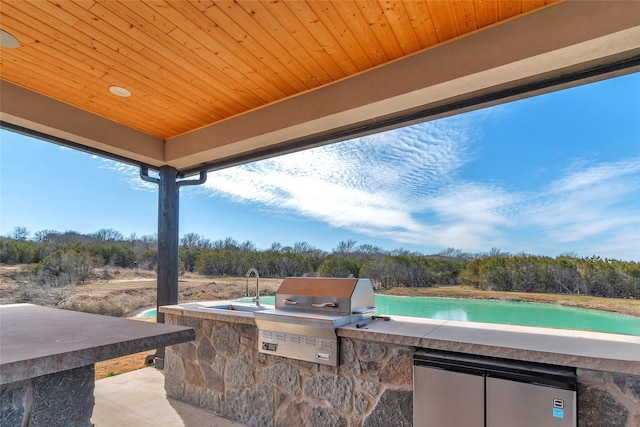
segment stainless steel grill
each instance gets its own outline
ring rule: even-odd
[[[337,367],[339,353],[338,340],[335,329],[361,320],[375,313],[375,295],[369,279],[346,278],[285,278],[277,292],[275,308],[254,313],[259,332],[258,343],[259,352],[318,363]]]

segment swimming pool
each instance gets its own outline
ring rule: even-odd
[[[576,308],[550,304],[508,301],[463,299],[457,298],[415,297],[376,295],[377,315],[396,315],[425,318],[519,325],[594,331],[640,336],[640,318],[601,311]],[[261,304],[274,306],[275,297],[261,297]],[[152,318],[156,316],[155,308],[142,313],[139,317]],[[251,298],[240,298],[239,302],[251,302]]]

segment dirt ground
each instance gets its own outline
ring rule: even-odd
[[[28,266],[0,266],[0,304],[24,302],[94,313],[123,317],[132,317],[144,309],[156,306],[156,274],[152,271],[132,269],[99,269],[94,271],[96,279],[88,283],[67,289],[50,289],[40,293],[36,286],[25,284]],[[179,277],[179,303],[197,301],[233,299],[245,296],[247,281],[246,277],[236,278],[203,276],[191,273],[187,273]],[[273,295],[281,283],[281,279],[260,278],[260,295]],[[249,289],[252,295],[255,291],[255,278],[249,279]]]
[[[95,366],[95,380],[133,371],[149,366],[146,364],[147,356],[152,357],[156,351],[150,350],[148,351],[142,352],[129,355],[96,363]],[[142,321],[155,322],[155,319],[148,319],[134,318],[138,321]]]

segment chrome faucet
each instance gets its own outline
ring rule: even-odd
[[[255,274],[256,282],[256,294],[254,298],[252,300],[253,303],[254,301],[259,308],[260,306],[259,281],[259,275],[257,269],[253,268],[250,268],[246,274],[247,281],[246,282],[246,297],[250,296],[249,293],[249,277],[251,276],[251,272]]]

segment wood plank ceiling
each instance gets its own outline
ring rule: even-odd
[[[0,77],[4,80],[165,140],[351,76],[497,23],[544,7],[556,0],[345,1],[181,1],[2,0],[0,7],[0,26],[21,41],[18,49],[1,48]],[[113,85],[127,88],[133,96],[123,98],[112,95],[108,88]]]

